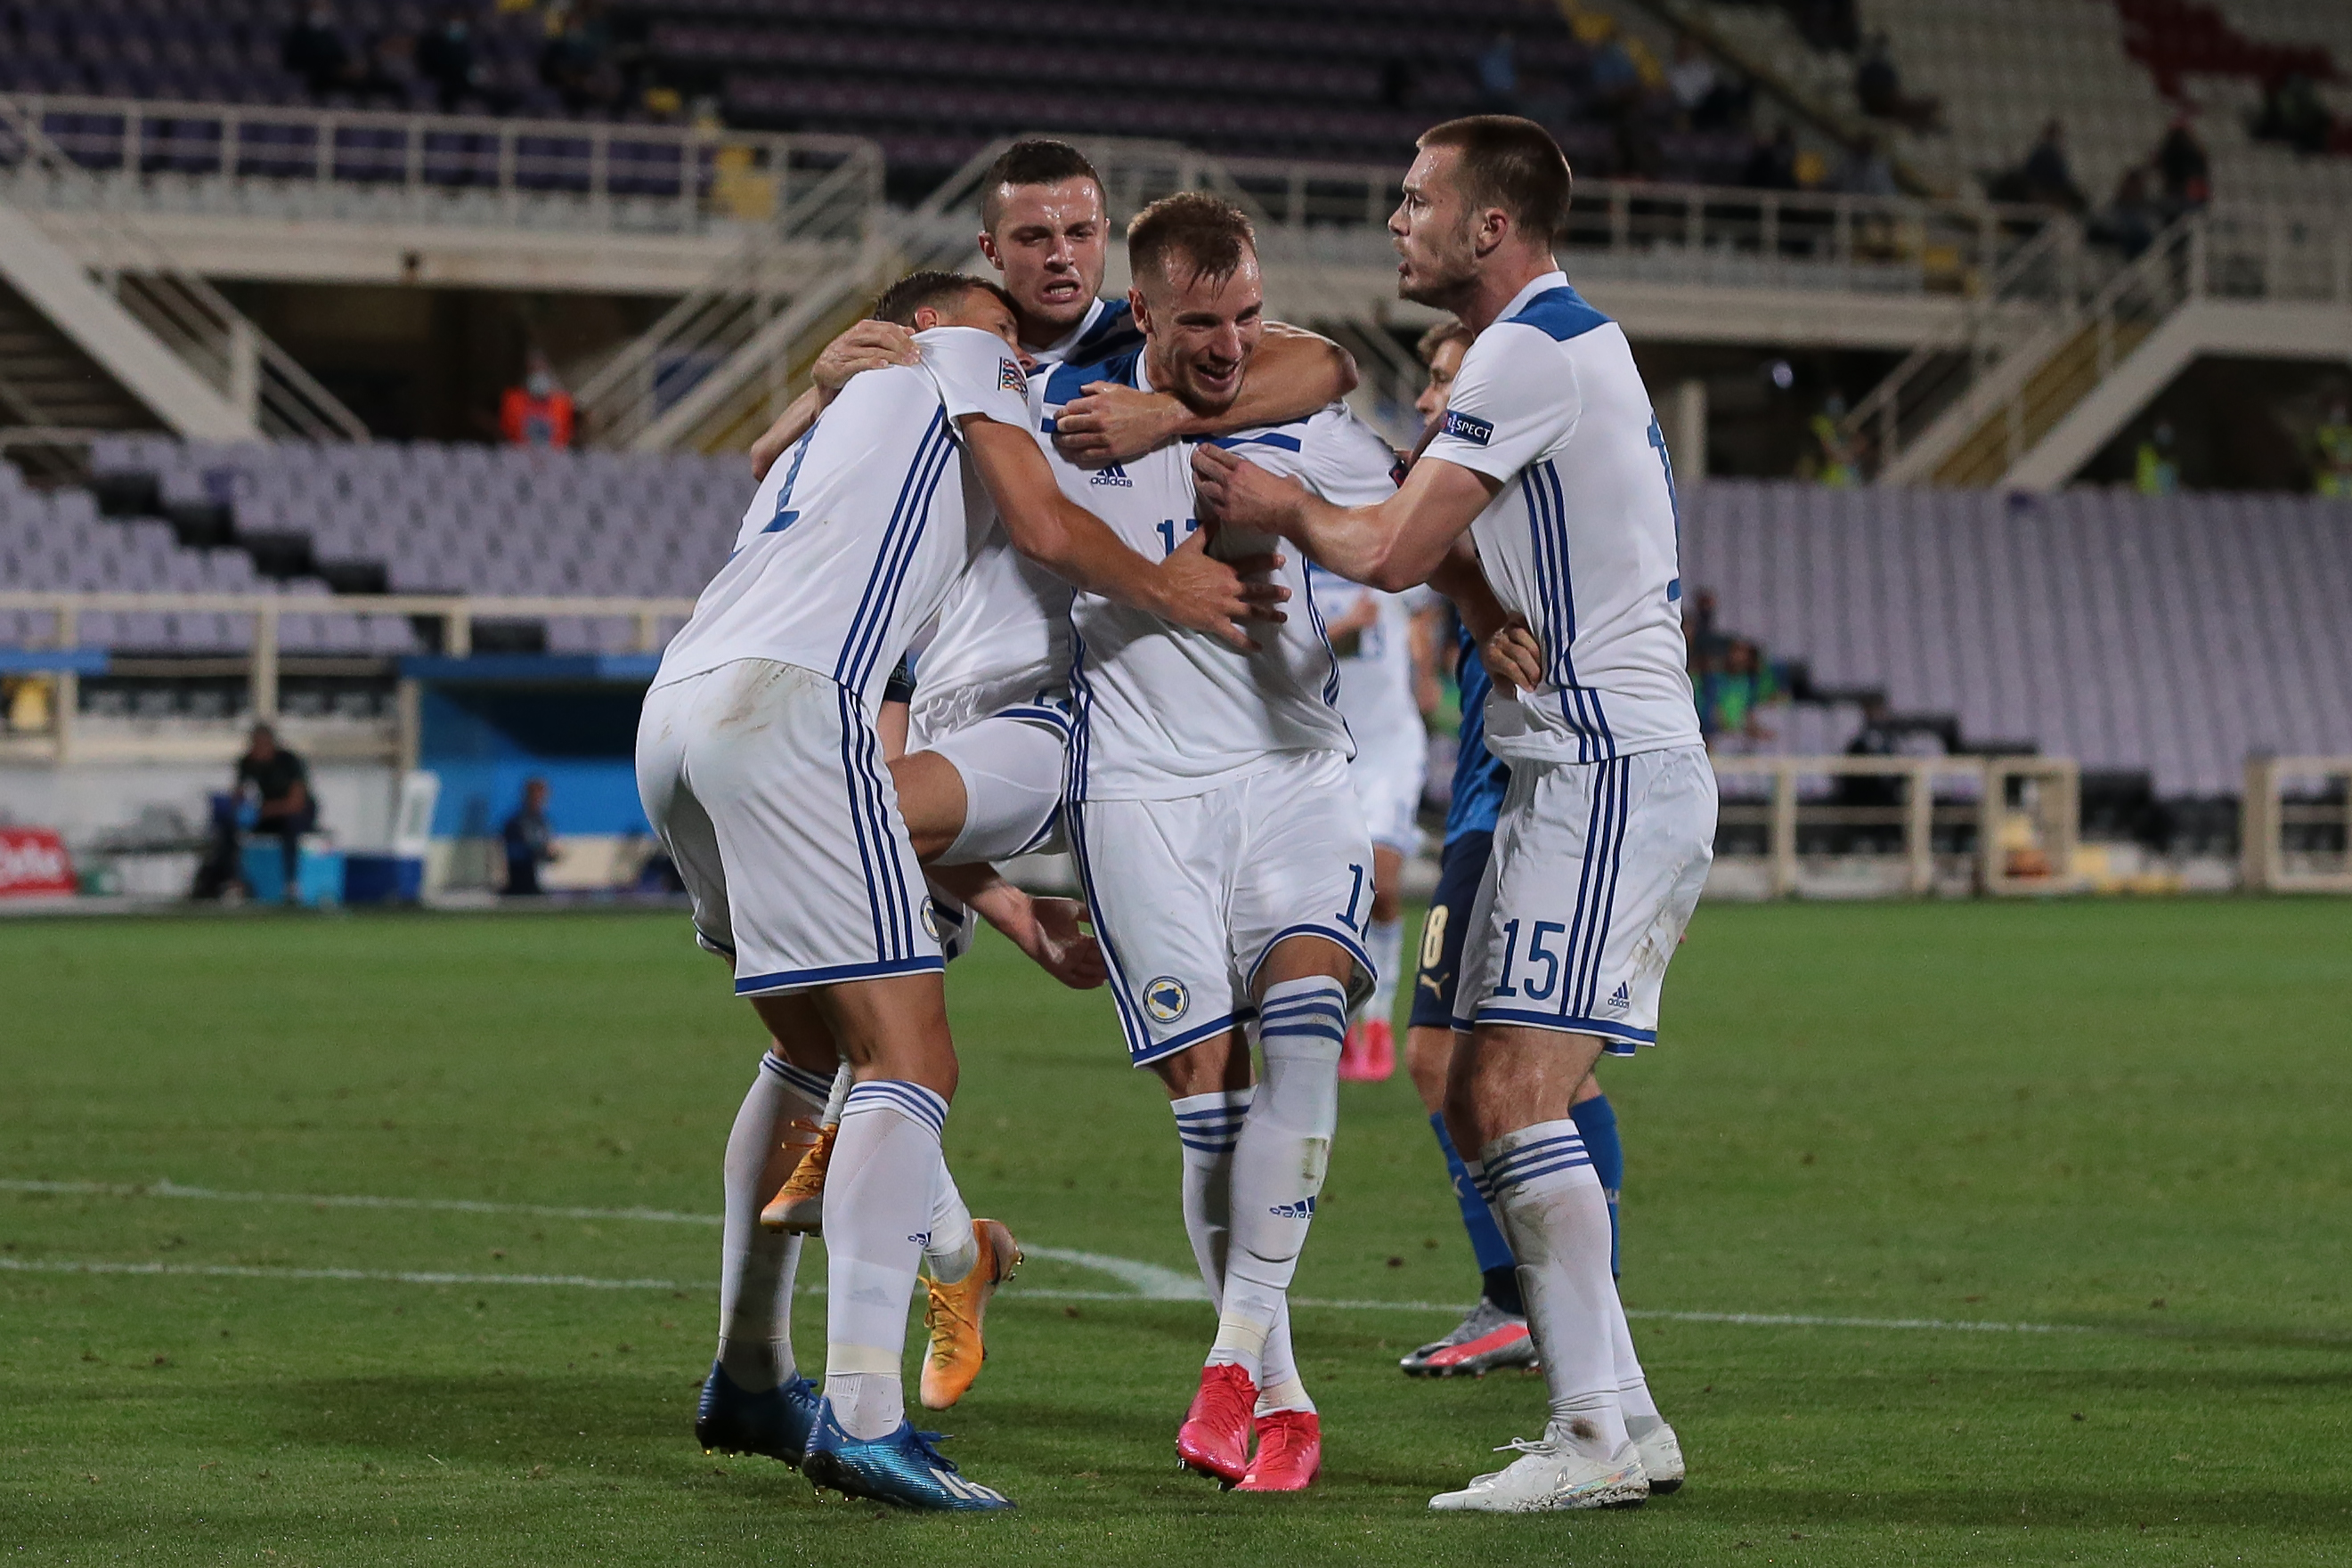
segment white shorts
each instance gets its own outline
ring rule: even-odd
[[[962,829],[937,862],[947,866],[1003,860],[1051,847],[1059,829],[1070,724],[1066,703],[1048,695],[1003,709],[947,733],[935,733],[910,714],[909,748],[929,750],[950,761],[962,780],[966,802]]]
[[[1704,747],[1682,746],[1593,764],[1516,762],[1463,950],[1452,1023],[1456,1030],[1496,1022],[1592,1035],[1612,1042],[1654,1045],[1662,981],[1708,875],[1717,816],[1716,777]]]
[[[637,783],[646,816],[686,883],[700,943],[733,963],[738,994],[769,994],[943,967],[934,918],[877,737],[856,695],[828,676],[789,664],[747,659],[652,689],[644,702],[636,744]]]
[[[1418,811],[1426,775],[1427,757],[1425,736],[1416,733],[1373,740],[1359,737],[1359,753],[1349,765],[1349,772],[1372,843],[1410,858],[1419,846]]]
[[[1357,960],[1350,1006],[1369,993],[1375,971],[1360,943],[1372,896],[1370,845],[1339,755],[1316,751],[1285,754],[1273,767],[1198,795],[1171,800],[1069,802],[1070,838],[1132,1064],[1146,1065],[1247,1021],[1255,973],[1276,943],[1294,936],[1319,936],[1340,946]]]

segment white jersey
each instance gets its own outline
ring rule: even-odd
[[[1230,559],[1278,550],[1287,559],[1275,578],[1292,591],[1286,623],[1254,627],[1260,652],[1244,654],[1213,638],[1085,592],[1074,595],[1071,685],[1074,716],[1069,790],[1076,801],[1171,799],[1195,795],[1274,765],[1284,753],[1323,750],[1351,758],[1354,745],[1339,711],[1338,669],[1298,553],[1262,536],[1227,534],[1218,553]],[[1393,453],[1336,402],[1304,420],[1238,433],[1216,442],[1342,506],[1373,504],[1392,493]],[[1064,493],[1094,513],[1130,547],[1162,559],[1197,529],[1191,444],[1180,441],[1128,464],[1092,472],[1052,457]],[[1096,363],[1065,365],[1045,379],[1047,417],[1088,382],[1111,380],[1149,391],[1140,348]]]
[[[1426,732],[1414,694],[1411,641],[1412,615],[1433,597],[1425,588],[1389,594],[1353,582],[1312,563],[1308,577],[1316,596],[1316,607],[1328,625],[1355,614],[1368,599],[1376,606],[1376,618],[1349,639],[1334,640],[1339,664],[1339,709],[1360,747],[1383,753],[1420,744]]]
[[[1553,272],[1528,284],[1470,347],[1454,383],[1441,430],[1424,454],[1492,477],[1504,485],[1472,527],[1486,575],[1503,605],[1525,617],[1543,647],[1546,683],[1517,696],[1490,698],[1486,728],[1488,748],[1506,760],[1592,762],[1701,740],[1681,629],[1676,499],[1664,440],[1622,330]]]
[[[1070,585],[1021,554],[1000,528],[982,545],[970,570],[950,594],[917,671],[917,704],[926,709],[989,712],[1066,686],[1068,663]],[[1127,302],[1097,299],[1080,323],[1054,345],[1034,356],[1033,380],[1041,384],[1051,370],[1075,353],[1089,363],[1139,342]]]
[[[985,537],[1000,528],[985,491],[959,453],[955,420],[971,413],[1022,427],[1030,420],[1026,380],[1009,346],[991,333],[971,328],[937,328],[916,335],[923,364],[877,370],[855,377],[796,445],[772,466],[748,507],[733,554],[703,591],[688,623],[669,643],[654,681],[657,687],[741,659],[765,659],[818,671],[855,692],[869,713],[878,706],[883,685],[916,631],[933,616]]]

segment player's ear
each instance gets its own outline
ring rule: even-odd
[[[928,330],[939,325],[940,314],[936,308],[929,306],[918,307],[913,313],[913,329],[918,332]]]
[[[1131,285],[1128,298],[1138,331],[1147,336],[1151,332],[1150,309],[1146,297],[1140,288]]]

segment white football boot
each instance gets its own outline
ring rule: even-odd
[[[1633,1433],[1634,1444],[1649,1483],[1649,1493],[1654,1496],[1670,1494],[1684,1486],[1686,1468],[1675,1429],[1662,1420],[1656,1420],[1648,1430]]]
[[[1607,1461],[1590,1458],[1567,1443],[1548,1437],[1517,1441],[1495,1451],[1517,1451],[1520,1456],[1503,1470],[1477,1477],[1461,1490],[1441,1494],[1430,1500],[1432,1511],[1517,1513],[1640,1506],[1649,1495],[1649,1485],[1638,1448],[1629,1440]]]

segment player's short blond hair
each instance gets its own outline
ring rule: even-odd
[[[1139,212],[1129,225],[1128,238],[1130,275],[1138,280],[1150,274],[1175,281],[1180,266],[1184,277],[1222,281],[1232,277],[1255,249],[1254,229],[1246,214],[1232,204],[1203,193],[1181,193],[1157,200]]]
[[[1457,319],[1448,319],[1433,325],[1425,331],[1416,344],[1416,354],[1424,367],[1433,365],[1438,353],[1449,344],[1458,344],[1465,350],[1475,340],[1475,334]]]

